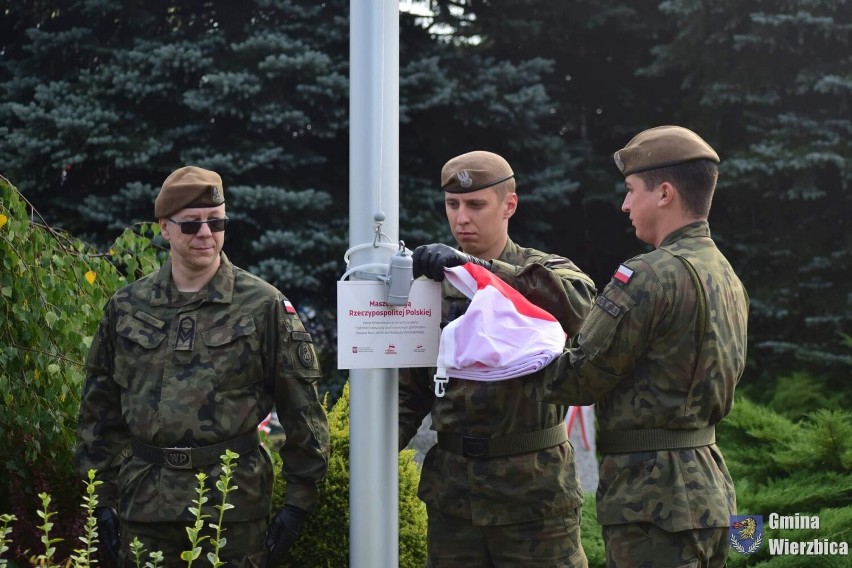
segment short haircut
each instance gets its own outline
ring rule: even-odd
[[[512,193],[516,193],[516,185],[515,178],[513,177],[503,181],[493,187],[498,197],[501,202],[505,199],[507,195]]]
[[[665,182],[669,182],[678,189],[686,212],[705,218],[709,215],[710,208],[718,177],[718,168],[717,164],[707,159],[700,159],[661,168],[641,172],[634,174],[644,182],[646,189],[650,190]]]

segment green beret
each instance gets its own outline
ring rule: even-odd
[[[465,193],[475,191],[493,186],[514,177],[513,171],[505,159],[494,153],[483,151],[474,151],[453,158],[446,163],[442,169],[441,176],[441,188],[445,191],[451,193]]]
[[[624,148],[614,153],[613,157],[616,165],[625,177],[632,174],[654,169],[670,166],[689,161],[700,159],[707,159],[716,163],[720,161],[718,154],[704,140],[691,130],[678,126],[667,125],[653,128],[644,131],[635,136]]]
[[[192,166],[186,166],[175,171],[166,178],[155,201],[155,217],[159,219],[168,217],[185,208],[206,207],[215,207],[224,203],[224,194],[221,177],[215,172]]]

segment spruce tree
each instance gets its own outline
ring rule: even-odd
[[[847,220],[852,214],[852,164],[850,93],[852,89],[852,12],[843,0],[790,0],[768,3],[757,0],[713,2],[687,1],[661,3],[662,16],[674,20],[678,33],[673,41],[655,48],[656,61],[642,72],[654,77],[679,77],[683,99],[673,119],[696,129],[712,143],[722,156],[721,175],[710,223],[719,245],[734,263],[751,295],[750,326],[751,373],[761,378],[760,393],[770,393],[763,382],[791,369],[809,368],[828,377],[831,390],[844,389],[852,366],[852,353],[844,339],[852,313],[852,302],[847,283],[852,276],[852,237]]]

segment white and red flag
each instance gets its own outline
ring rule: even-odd
[[[532,303],[486,268],[472,263],[445,269],[445,276],[450,283],[472,300],[465,314],[444,326],[441,334],[437,364],[436,393],[444,388],[437,379],[447,377],[484,381],[497,381],[528,375],[541,369],[562,353],[567,337],[560,324],[551,314]]]

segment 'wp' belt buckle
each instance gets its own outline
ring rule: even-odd
[[[164,465],[174,469],[192,469],[192,459],[191,448],[164,448]]]

